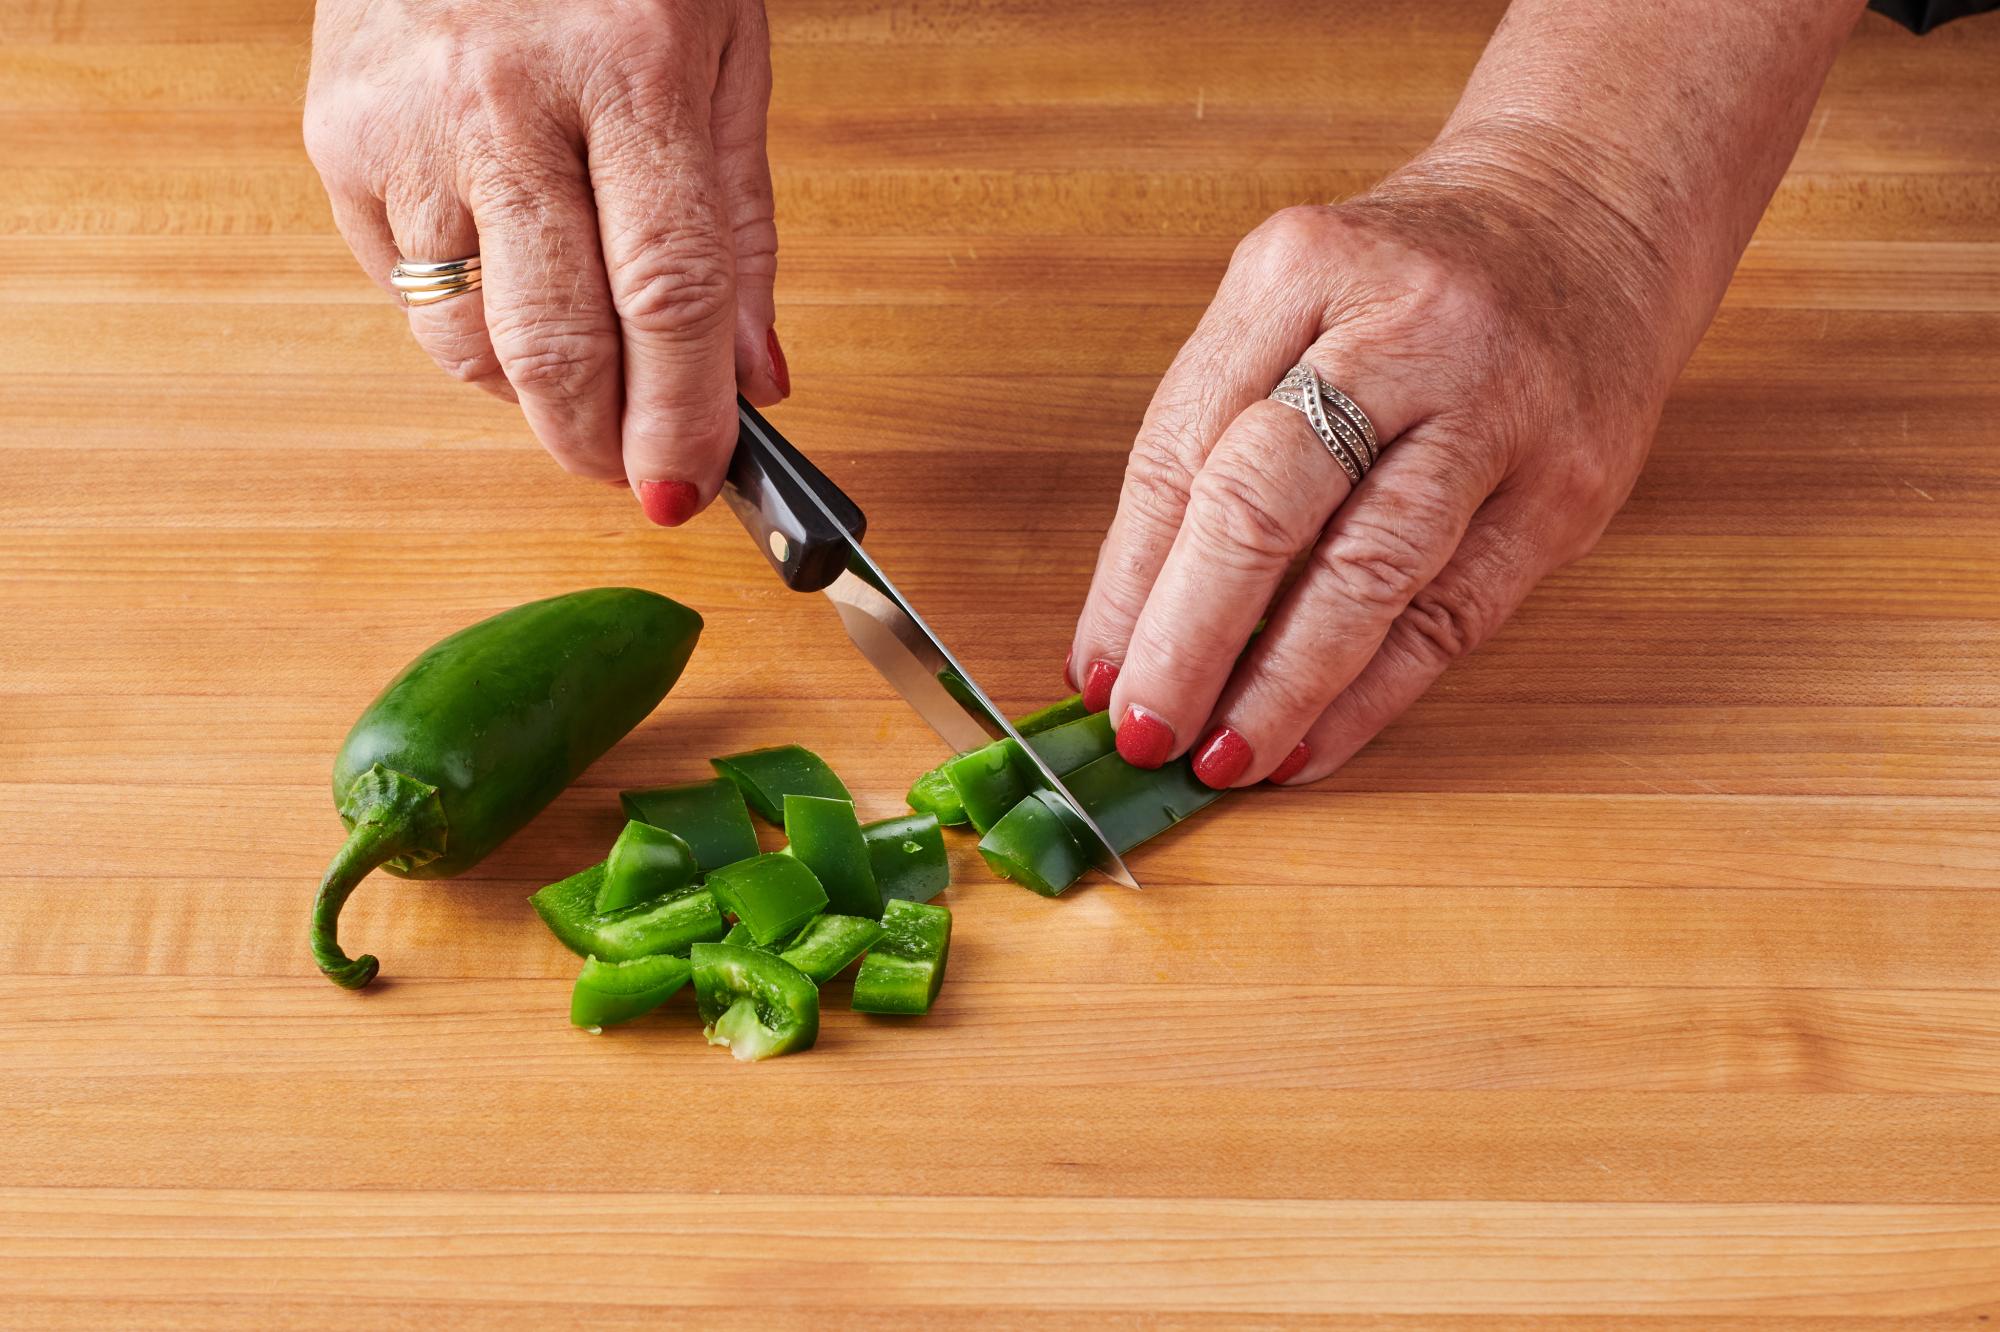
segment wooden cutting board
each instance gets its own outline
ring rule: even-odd
[[[0,0],[0,1323],[10,1327],[768,1325],[853,1320],[920,1326],[1212,1325],[1312,1313],[1347,1326],[1620,1328],[1973,1327],[2000,1313],[2000,241],[2000,20],[1970,21],[1919,41],[1871,17],[1849,49],[1724,311],[1668,409],[1652,467],[1596,555],[1549,581],[1507,630],[1341,775],[1315,790],[1243,795],[1136,857],[1144,895],[1093,886],[1051,903],[989,878],[960,842],[951,984],[927,1022],[861,1020],[835,985],[814,1053],[750,1068],[702,1045],[686,1007],[599,1038],[565,1024],[574,961],[532,919],[524,895],[604,853],[620,786],[700,776],[707,754],[796,739],[828,755],[876,817],[941,749],[849,649],[824,604],[783,592],[725,512],[671,535],[642,527],[626,494],[561,477],[506,408],[443,380],[345,254],[298,142],[308,7],[257,0]],[[1134,423],[1240,234],[1278,206],[1359,189],[1433,132],[1498,13],[1497,3],[1335,6],[1302,49],[1295,5],[777,2],[773,145],[783,237],[780,319],[798,390],[777,419],[868,507],[876,551],[1008,706],[1049,700]],[[338,831],[325,784],[349,720],[407,657],[448,630],[523,599],[614,581],[662,588],[708,615],[706,644],[668,705],[478,874],[453,885],[371,882],[354,900],[345,937],[383,957],[385,982],[354,996],[319,980],[304,948],[307,900]]]

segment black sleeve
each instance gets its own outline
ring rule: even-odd
[[[1870,8],[1881,13],[1921,34],[1946,21],[2000,8],[2000,0],[1870,0]]]

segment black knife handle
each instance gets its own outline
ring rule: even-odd
[[[827,587],[847,566],[847,535],[859,540],[865,532],[866,516],[854,502],[762,417],[754,407],[738,397],[739,435],[723,490],[724,498],[788,587],[806,593]],[[828,521],[825,510],[830,510],[846,531]]]

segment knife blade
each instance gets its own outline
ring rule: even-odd
[[[867,521],[863,511],[748,404],[739,399],[739,438],[723,496],[787,584],[795,590],[825,592],[854,645],[925,721],[955,750],[973,749],[994,739],[1011,738],[1031,766],[1034,783],[1063,801],[1077,817],[1073,828],[1095,868],[1115,881],[1135,889],[1140,886],[1091,816],[912,607],[861,544]]]

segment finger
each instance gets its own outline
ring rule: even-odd
[[[1193,334],[1179,351],[1151,399],[1130,454],[1116,512],[1100,549],[1089,591],[1074,634],[1064,674],[1094,712],[1107,708],[1135,625],[1183,521],[1193,479],[1228,424],[1277,383],[1318,331],[1319,312],[1297,283],[1273,288],[1257,265],[1233,265]]]
[[[620,433],[622,395],[619,337],[598,239],[598,225],[582,162],[570,145],[552,134],[518,136],[504,158],[495,155],[473,171],[471,191],[481,248],[486,320],[498,363],[519,396],[524,415],[544,447],[570,474],[618,482],[624,478]]]
[[[745,397],[758,406],[771,406],[790,394],[790,371],[775,328],[774,286],[777,246],[772,183],[766,148],[766,115],[771,89],[768,30],[762,4],[752,0],[740,6],[736,27],[723,54],[710,109],[716,160],[733,248],[736,280],[736,314],[733,346],[737,384]]]
[[[1450,561],[1393,622],[1373,658],[1289,750],[1269,779],[1295,785],[1310,782],[1334,772],[1415,702],[1451,664],[1487,640],[1512,615],[1539,580],[1560,563],[1539,533],[1559,527],[1565,519],[1522,497],[1502,493],[1480,510]]]
[[[329,198],[336,226],[362,269],[383,291],[396,295],[388,277],[399,257],[382,201],[375,196],[329,187]]]
[[[449,376],[507,397],[512,397],[487,333],[482,292],[476,289],[433,304],[413,305],[407,308],[408,323],[415,340]],[[416,262],[439,262],[463,258],[479,253],[479,238],[473,219],[453,187],[428,184],[405,191],[391,191],[384,208],[398,256]]]
[[[665,527],[682,524],[717,494],[736,435],[734,337],[736,310],[733,254],[710,135],[709,107],[669,88],[627,95],[616,118],[599,120],[592,130],[589,159],[609,284],[621,328],[625,398],[621,442],[625,470],[649,519]]]
[[[1140,766],[1157,766],[1196,740],[1258,619],[1263,617],[1294,558],[1312,545],[1351,488],[1348,479],[1302,414],[1277,402],[1259,399],[1232,422],[1191,484],[1187,513],[1133,630],[1127,657],[1110,699],[1121,753]],[[1367,354],[1351,349],[1341,333],[1325,338],[1303,357],[1327,383],[1342,387],[1368,413],[1380,440],[1393,441],[1413,424],[1421,409],[1417,386],[1385,373],[1369,373]],[[1402,445],[1393,443],[1375,475],[1386,469]]]
[[[1482,504],[1500,480],[1489,454],[1455,447],[1443,430],[1420,427],[1402,438],[1332,521],[1311,555],[1304,574],[1279,603],[1265,631],[1232,678],[1195,754],[1196,773],[1211,786],[1224,787],[1260,780],[1283,763],[1311,725],[1369,664],[1401,617],[1449,563]]]

